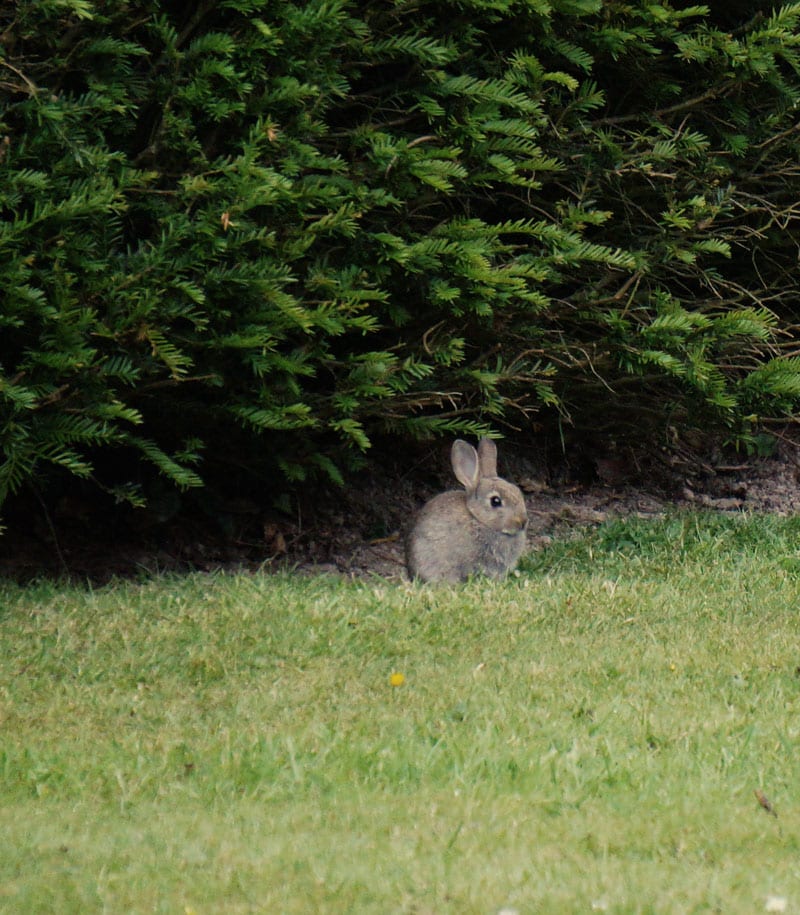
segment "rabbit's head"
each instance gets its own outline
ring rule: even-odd
[[[456,440],[452,446],[451,461],[455,475],[465,488],[467,510],[478,522],[495,532],[514,536],[526,529],[528,522],[527,511],[523,495],[516,486],[498,477],[497,472],[497,449],[492,439],[482,438],[477,449],[462,440]]]

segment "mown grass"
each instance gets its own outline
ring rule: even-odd
[[[101,588],[0,586],[0,835],[0,912],[401,913],[723,912],[800,911],[800,624],[800,521],[682,515],[659,522],[614,522],[528,558],[518,576],[502,584],[476,580],[462,587],[437,587],[290,575],[193,575]],[[759,805],[755,791],[768,796],[777,817]],[[402,686],[390,685],[391,673],[404,674]]]

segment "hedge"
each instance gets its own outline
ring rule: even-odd
[[[769,420],[794,416],[800,391],[795,298],[800,79],[800,4],[727,4],[724,8],[583,0],[392,2],[210,0],[194,5],[154,0],[21,0],[0,12],[0,449],[0,505],[15,492],[75,476],[121,500],[143,505],[154,473],[180,488],[199,487],[212,474],[286,492],[319,472],[336,481],[363,462],[371,443],[510,430],[529,437],[549,422],[623,438],[714,426],[744,444]]]

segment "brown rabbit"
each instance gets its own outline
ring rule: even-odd
[[[465,491],[453,490],[439,494],[423,506],[406,540],[406,555],[409,575],[426,581],[462,581],[475,572],[495,577],[504,575],[517,564],[526,544],[527,513],[524,498],[519,488],[497,476],[497,450],[493,440],[482,438],[477,450],[464,440],[455,440],[451,452],[451,462],[456,478],[465,486]]]

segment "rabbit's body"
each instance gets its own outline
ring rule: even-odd
[[[455,474],[465,487],[465,491],[448,491],[433,498],[421,510],[406,542],[407,563],[410,575],[426,581],[464,581],[470,574],[480,573],[495,577],[501,577],[516,565],[526,545],[527,513],[523,495],[516,486],[498,477],[496,473],[496,448],[490,440],[482,439],[478,451],[459,439],[453,444],[452,461]]]

